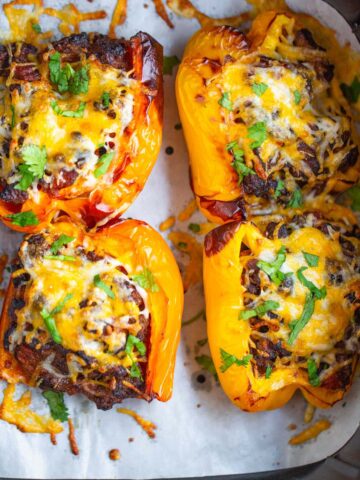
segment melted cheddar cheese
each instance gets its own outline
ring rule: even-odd
[[[70,241],[67,245],[63,245],[56,255],[52,255],[51,246],[60,236],[56,235],[40,235],[28,238],[22,245],[18,255],[22,266],[13,273],[13,281],[17,286],[25,277],[24,308],[17,309],[15,327],[9,337],[9,349],[13,354],[20,345],[42,346],[53,343],[53,334],[45,323],[44,312],[48,313],[54,319],[57,330],[61,338],[61,346],[66,352],[66,362],[71,380],[75,383],[79,374],[90,369],[107,369],[120,366],[130,371],[133,364],[146,361],[146,356],[133,348],[130,356],[125,350],[127,340],[129,336],[146,338],[150,316],[146,290],[133,281],[126,272],[141,273],[141,268],[134,266],[129,252],[119,260],[101,249],[91,237],[87,236]],[[41,368],[54,373],[53,364],[56,354],[51,354],[43,359]],[[100,287],[96,278],[102,282]]]
[[[94,189],[100,181],[112,181],[112,173],[119,157],[124,155],[122,138],[124,131],[133,120],[133,107],[136,82],[115,68],[101,65],[96,60],[84,60],[83,64],[89,71],[89,87],[87,93],[75,95],[58,93],[52,84],[47,79],[47,62],[42,69],[43,81],[22,84],[20,93],[16,88],[10,97],[4,90],[4,110],[7,123],[3,125],[2,145],[10,142],[9,156],[3,155],[0,175],[11,185],[18,185],[22,175],[18,167],[23,163],[22,152],[27,145],[34,145],[45,148],[47,158],[45,172],[41,180],[42,188],[56,188],[69,187],[63,192],[63,197],[74,197]],[[96,178],[95,173],[99,163],[99,158],[106,153],[112,153],[113,157],[112,162],[102,178]],[[61,111],[75,111],[85,102],[85,108],[82,118],[67,117],[57,113],[51,106],[54,101]],[[39,180],[35,180],[27,191],[31,198],[37,196]],[[101,97],[105,91],[111,99],[110,108],[104,108]],[[16,121],[12,129],[8,128],[13,114]],[[70,174],[75,180],[68,185],[67,179]]]

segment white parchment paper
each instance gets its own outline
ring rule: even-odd
[[[298,447],[290,447],[287,442],[293,433],[288,430],[288,424],[297,424],[297,431],[303,428],[304,400],[298,395],[284,408],[277,411],[252,414],[241,412],[231,404],[210,374],[206,373],[204,383],[197,382],[198,375],[204,373],[195,362],[194,356],[208,353],[206,346],[200,348],[195,342],[206,337],[206,322],[201,319],[183,328],[177,361],[173,398],[166,405],[155,401],[149,404],[139,400],[127,401],[123,403],[157,424],[157,437],[151,441],[132,418],[117,413],[115,409],[107,412],[98,411],[92,403],[81,397],[65,398],[75,422],[80,454],[77,458],[71,454],[65,432],[58,436],[58,446],[51,445],[48,436],[22,434],[13,426],[0,421],[0,477],[31,478],[109,478],[130,479],[198,476],[255,472],[298,466],[318,461],[334,453],[346,443],[357,429],[360,419],[360,381],[356,379],[351,391],[343,401],[330,410],[317,412],[314,419],[326,416],[334,424],[316,440]],[[126,215],[145,220],[155,227],[170,215],[178,213],[192,197],[189,186],[187,153],[181,130],[173,128],[179,121],[175,100],[173,76],[165,76],[165,113],[163,146],[160,156],[144,190]],[[155,14],[153,4],[148,0],[128,0],[128,17],[126,23],[118,29],[118,35],[129,36],[140,30],[148,31],[163,44],[166,55],[176,55],[180,58],[185,44],[190,35],[199,28],[195,20],[180,19],[170,13],[176,28],[172,30]],[[350,40],[355,48],[360,48],[347,23],[330,7],[320,0],[288,0],[292,8],[311,13],[337,30],[341,41]],[[243,0],[200,0],[193,2],[206,13],[216,16],[227,16],[249,8]],[[186,294],[184,320],[188,319],[203,308],[202,286],[198,284]],[[12,256],[22,236],[0,226],[0,254],[5,252]],[[110,18],[115,0],[75,1],[77,8],[84,10],[106,9]],[[83,23],[83,29],[106,33],[109,19]],[[111,448],[120,448],[121,460],[117,462],[110,461],[107,454]],[[0,17],[0,32],[4,34],[6,23],[1,10]],[[165,155],[166,146],[174,147],[173,155]],[[48,2],[47,6],[62,5],[62,1]],[[40,397],[35,400],[46,410],[46,405]],[[181,224],[175,225],[185,231],[188,222]],[[200,220],[197,213],[190,221]],[[55,22],[50,18],[47,27]]]

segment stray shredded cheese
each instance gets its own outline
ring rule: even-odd
[[[60,422],[55,420],[48,416],[39,415],[39,414],[30,409],[31,399],[31,390],[26,390],[18,400],[14,400],[15,388],[15,384],[8,384],[5,389],[2,403],[0,406],[0,419],[16,426],[21,431],[25,433],[45,433],[53,435],[63,432],[63,428]]]
[[[178,218],[181,221],[185,221],[189,219],[195,212],[197,210],[197,206],[196,201],[194,198],[193,200],[191,200],[183,210],[179,213]]]
[[[179,251],[189,255],[189,263],[186,265],[183,279],[184,285],[184,291],[186,292],[190,286],[202,281],[202,245],[193,237],[187,233],[178,231],[176,232],[172,232],[167,236],[170,240]]]
[[[167,218],[167,219],[160,223],[159,228],[160,231],[165,231],[169,229],[174,226],[176,220],[174,216],[171,216]]]
[[[147,434],[150,438],[155,438],[155,434],[154,430],[156,430],[156,425],[152,422],[148,420],[145,419],[138,414],[134,411],[129,409],[123,408],[119,408],[118,407],[117,412],[131,416],[140,426]]]
[[[318,421],[298,434],[292,437],[289,441],[289,445],[298,445],[317,437],[322,431],[329,429],[331,425],[330,421],[326,419],[323,419]]]

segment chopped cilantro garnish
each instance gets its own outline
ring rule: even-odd
[[[285,188],[285,184],[282,180],[278,180],[277,183],[276,188],[274,194],[274,198],[278,198],[282,193]]]
[[[144,343],[138,338],[137,337],[129,334],[126,342],[125,351],[128,355],[131,355],[134,346],[137,349],[140,354],[140,355],[144,356],[146,353],[146,347]]]
[[[340,86],[344,95],[349,102],[351,103],[355,103],[358,101],[360,94],[360,82],[358,76],[355,76],[351,84],[349,85],[342,83]]]
[[[15,109],[14,105],[10,105],[11,113],[11,120],[10,125],[12,130],[15,126],[16,121],[15,113]]]
[[[301,190],[298,188],[296,188],[291,197],[287,205],[288,208],[300,208],[303,204],[303,199]]]
[[[225,371],[233,365],[242,366],[246,367],[249,363],[252,356],[251,354],[246,355],[242,358],[240,359],[238,358],[234,355],[230,354],[224,350],[220,348],[221,359],[222,365],[221,363],[220,369],[222,373],[227,372]]]
[[[45,146],[39,147],[38,145],[31,144],[24,146],[21,150],[21,155],[25,163],[19,165],[18,169],[22,176],[19,182],[15,187],[16,189],[21,190],[26,190],[32,183],[35,179],[39,179],[43,177],[47,160],[47,155]]]
[[[186,249],[188,245],[187,244],[186,242],[180,242],[177,244],[178,248],[182,249]]]
[[[201,355],[195,357],[196,362],[205,370],[214,375],[215,379],[218,380],[217,374],[214,363],[212,359],[209,355]]]
[[[267,365],[265,373],[265,378],[268,379],[270,378],[272,371],[272,367],[269,365]]]
[[[268,300],[259,305],[253,309],[243,310],[239,312],[239,319],[245,320],[258,316],[258,317],[262,317],[264,315],[269,311],[279,309],[280,305],[277,301]]]
[[[159,287],[155,280],[154,276],[150,270],[146,268],[145,268],[141,274],[139,274],[133,275],[132,279],[141,287],[152,292],[159,292]]]
[[[172,75],[173,71],[173,68],[180,63],[180,62],[179,58],[175,55],[171,56],[164,56],[163,61],[163,74],[166,75]]]
[[[76,259],[74,256],[62,255],[45,255],[44,258],[50,260],[67,261],[73,262],[77,260]]]
[[[63,309],[65,305],[73,296],[72,294],[67,294],[61,302],[49,313],[44,307],[41,311],[40,314],[44,321],[46,327],[51,336],[55,343],[60,344],[62,343],[62,339],[60,334],[57,328],[56,323],[54,316],[58,313]]]
[[[248,129],[248,133],[247,137],[253,141],[250,145],[252,149],[258,148],[263,144],[267,137],[266,125],[265,122],[258,122],[247,128]]]
[[[31,25],[33,30],[37,33],[42,33],[42,31],[41,27],[38,23],[34,23]]]
[[[23,227],[37,225],[39,224],[39,220],[35,213],[30,210],[31,211],[26,211],[14,214],[8,215],[6,218],[10,219],[12,224],[17,225]]]
[[[311,358],[308,358],[307,362],[308,374],[309,382],[312,386],[317,387],[320,385],[320,380],[318,374],[317,366],[315,360]]]
[[[106,108],[108,108],[110,104],[110,96],[109,92],[104,91],[101,97],[101,99],[102,105]]]
[[[133,349],[136,348],[141,356],[144,356],[146,353],[146,347],[144,343],[138,338],[130,334],[127,339],[125,347],[125,351],[128,356],[131,360],[132,364],[129,372],[131,377],[136,378],[142,378],[141,370],[139,366],[135,361],[133,355]]]
[[[47,401],[50,411],[51,417],[55,420],[59,420],[63,422],[67,421],[69,416],[68,410],[65,404],[64,399],[64,394],[61,392],[57,392],[49,390],[42,393],[43,396]]]
[[[109,167],[114,156],[114,152],[108,152],[101,156],[98,161],[97,165],[100,165],[95,169],[94,173],[94,177],[98,178],[104,175],[107,171]]]
[[[234,159],[231,165],[239,176],[239,185],[245,176],[251,174],[255,174],[255,172],[245,164],[244,152],[239,146],[237,140],[235,140],[227,144],[226,149],[232,153]]]
[[[289,326],[291,330],[288,341],[289,344],[292,345],[301,331],[306,325],[310,319],[314,312],[315,304],[315,300],[312,294],[308,293],[306,296],[304,307],[300,319],[290,322]]]
[[[76,238],[63,234],[61,234],[58,239],[54,241],[50,247],[50,249],[53,255],[56,255],[61,248],[62,247],[67,244],[73,241]]]
[[[59,106],[55,100],[51,102],[51,106],[55,113],[60,116],[72,118],[83,118],[85,109],[86,107],[86,102],[80,102],[80,103],[79,107],[75,110],[74,111],[70,110],[62,110]]]
[[[89,84],[88,70],[87,66],[82,66],[77,72],[68,62],[63,68],[61,65],[61,56],[59,52],[56,52],[49,56],[49,64],[50,80],[56,84],[60,93],[69,92],[74,94],[87,93]]]
[[[261,83],[255,83],[252,85],[252,89],[255,94],[260,97],[261,96],[263,95],[268,88],[268,85],[264,83],[260,82]]]
[[[257,261],[257,267],[269,276],[273,283],[280,285],[285,279],[288,274],[286,274],[280,271],[281,266],[283,265],[286,259],[286,250],[285,246],[281,246],[280,250],[277,253],[277,255],[274,261],[270,263],[262,260]]]
[[[199,233],[201,228],[199,224],[194,223],[190,223],[188,226],[189,230],[195,233]]]
[[[109,297],[112,299],[115,299],[115,295],[111,288],[105,283],[102,281],[99,274],[98,274],[94,276],[93,282],[95,286],[103,290],[107,295]]]
[[[296,105],[298,105],[300,102],[302,97],[300,92],[297,90],[295,90],[294,93],[294,100]]]
[[[299,269],[296,273],[297,277],[304,286],[309,289],[312,294],[315,298],[320,300],[325,298],[327,293],[325,285],[320,289],[314,285],[314,283],[308,280],[303,274],[304,271],[308,269],[309,268],[304,266]]]
[[[319,262],[319,256],[302,251],[304,257],[309,267],[317,267]]]
[[[228,92],[223,93],[223,94],[218,102],[222,107],[227,109],[228,110],[232,111],[233,109],[233,105],[230,99],[230,95],[229,92]]]
[[[348,190],[346,191],[346,195],[352,200],[351,207],[352,210],[355,211],[360,211],[360,186],[353,186]]]
[[[206,338],[202,338],[204,339],[201,339],[197,341],[197,345],[201,347],[205,345],[208,341],[208,339]]]

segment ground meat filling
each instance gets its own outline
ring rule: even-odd
[[[354,360],[360,351],[360,298],[356,284],[359,280],[359,230],[356,225],[351,226],[341,222],[325,220],[322,214],[315,212],[306,212],[301,215],[296,215],[285,222],[275,215],[258,222],[259,228],[266,237],[273,240],[286,238],[294,232],[307,227],[316,228],[329,238],[337,241],[342,253],[336,258],[325,258],[326,286],[340,287],[344,290],[343,301],[353,312],[353,318],[348,322],[339,338],[330,342],[326,350],[314,350],[308,355],[299,354],[293,346],[288,343],[288,335],[285,320],[275,308],[268,308],[266,312],[262,311],[246,320],[250,324],[251,332],[249,339],[249,351],[252,355],[251,366],[255,376],[269,378],[270,372],[293,365],[307,374],[309,359],[314,360],[317,366],[318,386],[333,390],[344,390],[350,385],[353,375]],[[273,297],[283,302],[294,293],[294,283],[299,281],[295,273],[286,276],[275,286],[272,279],[260,268],[259,259],[247,245],[245,239],[242,244],[240,255],[244,263],[241,278],[241,284],[244,288],[243,298],[244,310],[250,310],[264,304],[264,298],[272,298],[268,294],[270,290],[274,293],[282,293],[281,297]],[[286,248],[286,255],[299,254]],[[329,319],[332,314],[328,311]],[[308,266],[304,260],[304,267]]]
[[[284,28],[280,35],[278,47],[270,57],[259,53],[255,58],[251,49],[248,61],[244,60],[239,65],[244,71],[242,81],[247,86],[264,86],[265,92],[244,93],[232,101],[234,105],[229,122],[245,126],[249,129],[263,128],[266,147],[259,145],[252,147],[252,155],[246,151],[240,137],[238,148],[246,152],[242,160],[251,170],[240,169],[239,183],[248,208],[255,210],[280,204],[286,207],[294,206],[294,194],[301,197],[335,193],[333,179],[336,178],[336,188],[341,185],[349,186],[357,182],[359,171],[349,174],[359,163],[359,151],[353,133],[351,115],[333,96],[331,84],[334,76],[334,66],[328,62],[325,49],[316,43],[310,31],[305,29],[290,32]],[[289,47],[293,49],[299,49],[299,57],[302,50],[308,51],[308,60],[288,60],[286,56]],[[288,106],[293,104],[296,113],[301,104],[301,108],[296,117],[296,122],[289,117]],[[229,146],[228,151],[233,155],[232,164],[236,172],[236,156]],[[306,143],[301,137],[306,130]]]
[[[40,265],[51,253],[50,247],[57,238],[46,234],[37,234],[28,237],[22,245],[18,257],[12,264],[14,294],[8,310],[10,325],[5,335],[4,345],[7,350],[14,354],[33,384],[43,389],[51,389],[71,394],[82,393],[95,402],[99,409],[108,409],[125,398],[145,396],[146,368],[150,346],[150,328],[151,316],[147,306],[147,293],[123,272],[127,270],[111,257],[99,254],[80,245],[66,246],[61,249],[61,254],[70,254],[83,265],[78,268],[92,271],[91,282],[87,284],[86,288],[80,285],[76,288],[70,283],[62,298],[67,294],[71,294],[70,306],[63,304],[61,312],[52,314],[59,331],[63,332],[60,343],[51,333],[43,315],[44,311],[50,311],[51,298],[47,297],[46,278],[39,279]],[[110,288],[114,298],[109,298],[108,294],[98,286],[94,286],[92,279],[97,268],[103,272],[99,275],[103,282]],[[74,344],[68,343],[67,335],[75,335],[77,348],[69,348]],[[67,318],[71,320],[71,329],[68,333],[60,327],[66,323]],[[34,290],[36,282],[42,282],[43,291]],[[142,349],[137,346],[140,341]]]

